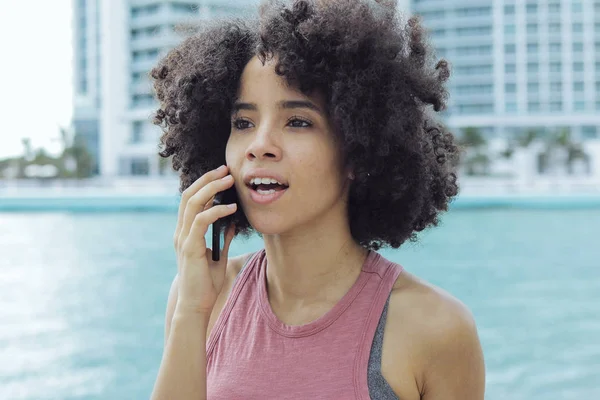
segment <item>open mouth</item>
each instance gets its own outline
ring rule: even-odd
[[[259,183],[261,184],[253,183],[249,183],[248,187],[260,194],[263,195],[273,194],[287,189],[289,187],[283,184],[277,183]]]
[[[250,190],[250,197],[255,203],[263,205],[271,204],[273,202],[280,199],[290,186],[273,178],[253,178],[245,184]]]

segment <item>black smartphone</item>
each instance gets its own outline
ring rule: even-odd
[[[212,261],[220,261],[221,243],[221,221],[219,219],[212,224]],[[213,202],[213,206],[223,204],[223,196],[225,195],[221,192],[215,195]]]
[[[231,216],[219,219],[212,224],[212,244],[211,248],[212,252],[212,261],[220,261],[221,244],[221,237],[224,232],[225,228],[232,217]],[[213,201],[213,206],[218,205],[236,203],[237,201],[237,194],[234,187],[233,187],[222,192],[217,193]]]

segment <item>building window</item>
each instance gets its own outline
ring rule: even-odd
[[[582,5],[581,0],[573,0],[572,6],[572,10],[574,13],[578,13],[582,12]]]
[[[139,158],[137,159],[132,159],[131,162],[131,175],[138,176],[145,175],[149,175],[149,163],[147,158]]]
[[[536,23],[531,23],[527,24],[527,33],[530,34],[534,34],[538,32],[538,24]]]
[[[528,43],[527,45],[527,49],[528,53],[537,53],[539,48],[538,44],[536,43]]]
[[[584,69],[584,63],[582,62],[574,62],[573,65],[573,71],[578,72],[582,72]]]
[[[515,5],[505,5],[504,8],[504,14],[507,15],[514,15],[515,13]]]
[[[456,9],[456,14],[459,16],[474,16],[491,15],[491,7],[467,7],[463,8],[460,8]]]
[[[585,110],[585,102],[583,101],[576,101],[574,104],[574,109],[577,111],[581,111]]]
[[[140,39],[146,37],[153,37],[159,35],[161,32],[161,27],[159,26],[152,26],[150,27],[145,28],[133,29],[131,31],[131,38],[134,39]]]
[[[516,84],[514,83],[506,83],[505,86],[505,92],[508,93],[515,93],[516,91]]]
[[[514,44],[505,44],[505,53],[508,54],[514,54],[516,51],[516,45]]]
[[[574,33],[579,33],[583,32],[583,24],[581,23],[573,23],[572,28]]]
[[[458,47],[457,46],[456,51],[458,55],[487,55],[492,53],[492,46],[490,45],[483,45],[481,46],[464,46]]]
[[[554,102],[550,102],[550,111],[561,111],[562,109],[562,101],[552,101]]]
[[[550,91],[553,92],[561,92],[562,90],[562,82],[551,82],[550,85]]]
[[[550,43],[550,48],[549,46],[550,52],[561,52],[562,47],[561,44],[562,43]]]
[[[460,114],[484,114],[493,112],[493,104],[471,104],[467,105],[459,105],[459,110],[458,110]]]
[[[146,107],[151,106],[154,102],[153,96],[149,94],[137,94],[133,96],[132,101],[132,107],[136,108],[141,107]]]
[[[430,30],[431,37],[432,36],[438,38],[440,38],[445,37],[446,33],[446,30],[443,28],[437,28],[439,29],[434,29]]]
[[[549,33],[560,33],[561,31],[561,24],[557,22],[553,22],[548,25],[548,29]]]
[[[172,10],[181,13],[193,13],[197,12],[198,8],[198,5],[193,3],[175,2],[170,4],[172,5],[171,6]]]
[[[515,25],[513,24],[506,24],[504,30],[506,35],[511,35],[515,34],[516,30]]]
[[[517,106],[516,102],[512,101],[510,102],[506,102],[505,107],[506,112],[509,113],[515,113],[517,110]]]
[[[445,11],[443,10],[437,10],[433,11],[425,11],[417,13],[424,19],[422,20],[428,21],[434,19],[440,19],[445,17]]]
[[[561,7],[561,6],[560,2],[553,2],[548,5],[548,9],[550,13],[560,13]]]
[[[131,8],[131,16],[134,17],[139,17],[147,15],[151,15],[157,13],[159,9],[160,5],[158,4],[150,4],[152,5],[140,6],[139,6]]]
[[[528,73],[538,73],[539,71],[539,64],[536,62],[529,62],[527,65],[527,69]]]
[[[505,67],[505,73],[515,73],[516,71],[516,65],[511,63],[512,64],[506,64]]]
[[[479,84],[477,85],[460,85],[456,86],[456,94],[475,94],[473,95],[482,94],[488,94],[492,93],[493,89],[492,84]]]
[[[582,52],[583,52],[583,43],[579,42],[575,42],[574,44],[573,42],[573,51],[577,53]]]
[[[87,79],[85,78],[81,78],[79,82],[79,92],[82,93],[86,93],[88,89],[87,84]]]
[[[529,82],[527,86],[528,93],[533,94],[538,94],[539,90],[539,83],[537,82]]]
[[[578,81],[573,83],[573,90],[577,92],[583,92],[584,90],[584,84],[582,81]]]
[[[143,128],[143,123],[140,121],[135,121],[133,124],[132,129],[132,133],[130,142],[133,143],[138,143],[142,142]]]
[[[459,36],[464,36],[485,35],[490,35],[491,33],[491,27],[489,26],[484,26],[482,27],[461,27],[456,29],[456,34]]]
[[[135,83],[142,81],[147,76],[143,73],[137,72],[136,73],[132,73],[132,82]]]
[[[539,112],[540,110],[540,102],[538,101],[530,101],[532,102],[528,102],[528,111],[531,112]]]
[[[527,14],[533,14],[537,13],[538,9],[538,7],[537,3],[528,3],[526,6],[526,10]]]
[[[488,65],[475,65],[459,66],[455,66],[454,70],[458,74],[470,75],[475,74],[487,74],[492,72],[492,65],[486,64]]]
[[[596,126],[582,126],[581,131],[582,137],[585,139],[593,139],[598,137],[597,128]]]
[[[562,63],[560,62],[551,62],[550,65],[550,72],[561,72],[562,70]]]

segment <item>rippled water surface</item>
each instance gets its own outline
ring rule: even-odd
[[[51,213],[47,214],[0,214],[0,399],[40,400],[51,399],[148,399],[160,362],[163,340],[163,318],[168,289],[176,268],[171,242],[176,215],[169,213],[106,213],[88,214]],[[412,272],[450,291],[470,307],[478,323],[487,363],[487,400],[520,399],[600,399],[600,210],[570,211],[501,210],[457,211],[445,215],[442,226],[423,234],[420,244],[397,251],[382,251],[385,256],[403,265]],[[259,249],[260,240],[256,238],[246,242],[233,242],[232,254]]]

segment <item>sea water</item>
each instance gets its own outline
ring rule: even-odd
[[[149,398],[161,359],[163,343],[164,313],[169,287],[176,270],[172,239],[177,217],[175,213],[0,213],[0,400],[83,399],[133,400]],[[419,244],[409,244],[398,250],[383,250],[383,255],[401,264],[409,271],[452,293],[471,309],[477,322],[486,360],[488,400],[519,400],[600,399],[600,210],[454,210],[444,216],[439,227],[423,232]],[[235,241],[230,252],[235,255],[262,248],[260,238],[254,237],[247,241]]]

